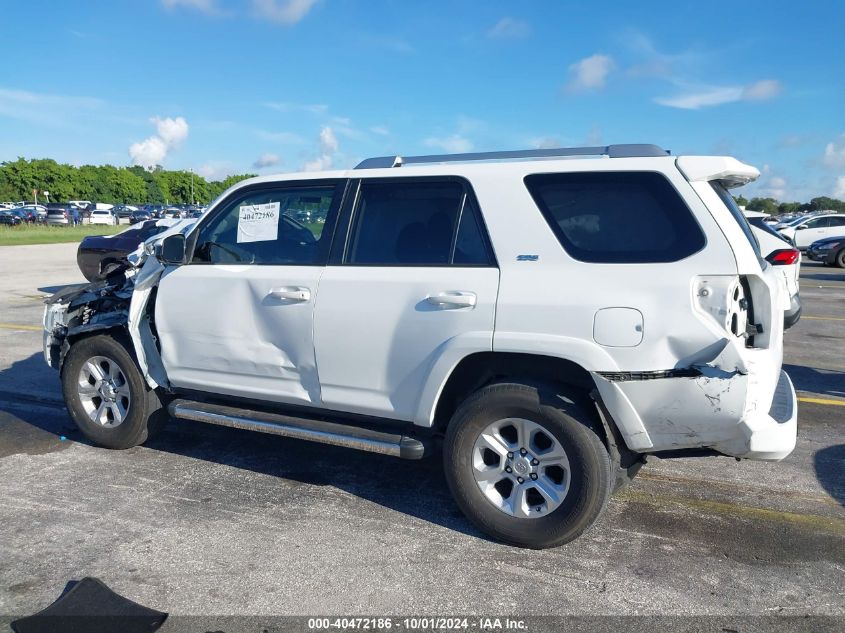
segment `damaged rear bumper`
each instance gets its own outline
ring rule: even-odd
[[[706,448],[729,456],[759,460],[779,460],[789,455],[795,446],[797,430],[797,399],[791,381],[785,372],[780,371],[776,386],[764,387],[755,372],[721,370],[714,367],[700,367],[701,371],[692,374],[689,370],[638,374],[598,373],[593,374],[601,398],[623,436],[630,450],[645,453]]]
[[[747,415],[739,422],[735,439],[714,445],[714,449],[724,454],[742,458],[767,461],[778,461],[788,456],[795,448],[797,436],[797,396],[790,378],[786,372],[781,370],[775,393],[769,410]]]

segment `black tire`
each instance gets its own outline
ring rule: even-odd
[[[103,334],[85,338],[73,343],[63,362],[61,376],[64,399],[69,413],[84,436],[96,445],[112,449],[126,449],[142,444],[155,435],[166,423],[167,415],[156,393],[149,388],[139,370],[128,338],[119,335]],[[80,370],[89,359],[100,356],[109,359],[118,365],[126,378],[130,396],[129,406],[122,422],[115,427],[105,427],[93,421],[85,411],[79,394],[78,385]]]
[[[613,480],[608,452],[598,433],[595,420],[589,416],[573,397],[562,398],[560,393],[545,392],[524,384],[500,383],[485,387],[471,396],[458,408],[449,425],[444,443],[444,466],[447,482],[460,509],[481,531],[503,542],[523,547],[538,549],[559,546],[575,539],[596,522],[603,511],[611,494]],[[519,417],[538,424],[555,438],[566,451],[570,466],[569,490],[559,506],[548,514],[534,518],[516,518],[498,508],[482,494],[473,474],[472,454],[476,439],[488,425],[498,420]]]
[[[841,268],[845,268],[845,249],[841,249],[837,254],[835,260],[837,267]]]

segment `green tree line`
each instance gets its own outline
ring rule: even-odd
[[[735,198],[738,204],[745,207],[748,210],[762,212],[772,215],[810,211],[834,210],[840,212],[845,212],[845,201],[823,196],[813,198],[808,202],[803,203],[797,202],[781,202],[771,197],[763,198],[754,197],[749,200],[741,196]]]
[[[18,159],[14,161],[0,163],[0,201],[33,201],[33,189],[38,191],[39,201],[44,201],[43,192],[48,190],[50,201],[86,200],[105,203],[154,204],[187,204],[192,202],[204,204],[209,202],[230,186],[253,175],[234,175],[219,181],[208,181],[201,176],[180,170],[166,170],[159,166],[149,170],[139,166],[125,167],[84,165],[79,167],[67,164],[62,164],[50,159]]]

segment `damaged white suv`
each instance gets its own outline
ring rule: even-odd
[[[789,303],[782,275],[762,258],[758,243],[727,189],[755,180],[759,171],[728,157],[674,156],[653,145],[614,145],[605,147],[367,159],[354,170],[260,177],[241,182],[224,193],[195,225],[172,230],[100,283],[55,294],[45,312],[45,357],[60,372],[67,409],[84,434],[98,445],[122,449],[142,443],[170,417],[247,429],[415,459],[441,443],[446,476],[458,505],[481,530],[503,541],[527,547],[552,547],[574,539],[597,520],[615,486],[634,475],[647,455],[679,456],[715,453],[742,458],[780,461],[793,450],[796,439],[796,396],[782,365],[783,314]]]

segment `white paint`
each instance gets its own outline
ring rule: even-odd
[[[477,195],[501,269],[337,266],[317,267],[188,265],[167,272],[160,282],[156,319],[167,377],[174,386],[282,402],[301,403],[431,425],[438,398],[451,371],[466,355],[487,351],[528,353],[572,360],[592,373],[605,403],[629,447],[643,451],[715,445],[735,454],[776,458],[791,451],[789,429],[767,417],[782,365],[783,281],[779,272],[761,264],[750,242],[708,182],[715,178],[731,186],[754,179],[758,171],[731,158],[654,158],[582,159],[432,165],[348,172],[309,173],[256,178],[235,185],[229,193],[258,183],[323,178],[454,175],[467,177]],[[561,248],[523,184],[525,175],[558,171],[596,171],[655,171],[663,174],[683,198],[706,236],[706,246],[699,252],[672,264],[594,264],[575,261]],[[754,349],[725,329],[740,300],[732,298],[739,274],[747,279],[756,322],[763,327]],[[658,371],[696,365],[706,376],[622,382],[605,381],[597,372]],[[639,342],[627,331],[638,324],[634,313],[642,316]],[[462,297],[460,302],[431,301],[436,296]],[[609,313],[605,323],[602,312],[622,307],[625,313]],[[523,254],[536,255],[536,261],[516,261]],[[705,281],[714,294],[699,295]],[[616,340],[618,322],[628,334]]]

